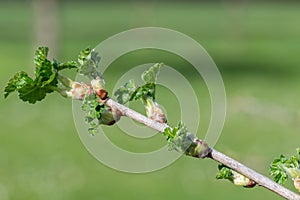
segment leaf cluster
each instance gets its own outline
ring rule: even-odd
[[[82,110],[85,111],[85,122],[89,125],[89,129],[88,130],[91,135],[93,135],[97,133],[98,132],[99,120],[101,118],[101,114],[104,110],[105,109],[105,105],[103,103],[99,103],[98,100],[98,98],[96,94],[87,94],[84,99],[82,105]]]
[[[129,81],[124,84],[124,85],[117,89],[114,93],[114,95],[119,103],[124,104],[125,104],[130,101],[133,95],[131,95],[135,92],[136,88],[135,84],[133,80],[129,80]]]
[[[98,77],[102,78],[103,80],[101,72],[99,70],[99,65],[101,57],[100,57],[99,53],[94,50],[90,49],[92,48],[87,48],[83,50],[82,50],[79,55],[78,57],[79,67],[78,72],[83,75],[88,77],[91,79],[95,79]]]
[[[137,87],[134,82],[135,81],[131,80],[116,90],[114,93],[119,103],[124,104],[131,101],[141,99],[145,104],[147,99],[152,99],[154,102],[155,98],[155,92],[157,76],[160,69],[163,65],[163,63],[157,63],[152,66],[146,71],[141,75],[141,77],[145,84],[141,86]]]
[[[114,124],[116,120],[118,120],[116,115],[112,112],[111,108],[102,103],[99,102],[97,94],[93,93],[94,94],[87,94],[83,100],[81,109],[85,112],[85,118],[84,116],[85,121],[89,126],[88,131],[91,135],[95,135],[98,131],[99,126],[102,124],[106,125],[110,125]]]
[[[160,70],[160,68],[165,64],[161,63],[156,63],[141,75],[142,80],[147,84],[152,83],[156,84],[157,76]]]
[[[286,156],[282,155],[281,154],[279,158],[273,159],[275,160],[271,163],[269,171],[271,176],[273,176],[274,181],[280,184],[284,184],[287,180],[289,177],[293,179],[300,177],[300,149],[299,147],[296,151],[296,154],[288,158]]]
[[[136,90],[132,93],[130,98],[129,101],[135,100],[139,100],[140,99],[144,101],[142,102],[146,102],[147,99],[152,98],[150,99],[155,99],[155,83],[148,83],[141,86],[135,89]]]
[[[189,133],[186,126],[181,122],[179,122],[177,126],[173,128],[169,127],[168,127],[164,130],[163,134],[166,138],[169,144],[169,149],[172,150],[180,151],[190,155],[195,149],[197,145],[192,142],[197,138],[196,135]]]
[[[226,179],[230,181],[234,184],[240,186],[242,186],[246,188],[251,188],[255,186],[256,184],[257,183],[252,180],[251,180],[243,175],[235,171],[223,164],[219,164],[218,167],[219,171],[216,176],[216,179]]]
[[[233,179],[234,173],[233,175],[232,170],[225,165],[224,164],[220,164],[219,166],[218,164],[218,169],[219,171],[216,176],[216,179],[226,179],[232,181],[233,181]]]
[[[5,92],[4,97],[7,98],[11,93],[15,91],[19,93],[19,98],[24,101],[29,101],[28,102],[33,104],[45,98],[47,93],[51,93],[55,90],[58,90],[58,82],[57,78],[58,72],[64,69],[68,69],[77,68],[77,63],[72,61],[61,63],[55,60],[52,62],[47,59],[48,51],[49,51],[48,47],[40,47],[36,50],[34,59],[35,69],[35,78],[31,78],[26,72],[22,71],[15,74],[13,78],[10,79],[4,91]]]

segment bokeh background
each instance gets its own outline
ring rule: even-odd
[[[49,45],[52,51],[51,55],[62,61],[75,59],[79,51],[88,46],[93,47],[103,40],[114,34],[136,27],[153,26],[165,27],[185,33],[203,45],[218,66],[223,78],[227,94],[227,116],[223,132],[216,146],[217,149],[235,158],[262,173],[268,176],[268,167],[273,158],[281,154],[292,154],[299,145],[300,114],[299,110],[300,58],[300,3],[296,1],[123,1],[40,1],[0,1],[0,78],[1,94],[10,77],[16,72],[22,70],[33,73],[33,51],[39,45]],[[81,143],[73,122],[71,101],[54,94],[42,102],[32,105],[21,102],[14,93],[7,99],[0,98],[0,196],[0,200],[17,199],[181,199],[282,199],[260,187],[249,189],[234,186],[227,181],[216,181],[217,164],[210,160],[198,160],[187,157],[182,157],[167,168],[147,174],[129,174],[116,171],[105,166],[92,157]],[[198,98],[200,99],[201,119],[198,135],[202,136],[208,126],[210,106],[209,97],[201,77],[196,75],[187,62],[166,52],[144,50],[123,56],[114,62],[105,74],[108,87],[112,88],[115,81],[130,67],[149,62],[163,62],[177,69],[189,79],[194,88],[199,89]],[[146,140],[138,140],[127,136],[117,129],[112,129],[108,137],[125,149],[142,152],[153,148],[154,143]],[[165,106],[171,124],[176,124],[180,117],[177,99],[163,86],[158,94],[159,103]],[[161,136],[155,136],[154,141],[164,142]],[[291,183],[286,186],[292,188]],[[75,73],[69,75],[74,77]]]

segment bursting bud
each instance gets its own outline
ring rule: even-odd
[[[207,157],[211,151],[211,149],[208,145],[204,140],[199,140],[196,136],[193,140],[193,141],[189,148],[187,149],[186,154],[187,154],[194,157],[203,158]],[[192,134],[190,134],[194,136],[196,135]]]
[[[219,171],[216,177],[218,179],[226,179],[230,181],[234,184],[240,186],[246,187],[247,188],[251,188],[255,186],[256,184],[256,182],[244,176],[233,170],[222,164],[221,163],[218,167]]]
[[[246,187],[247,188],[251,188],[255,186],[257,184],[254,181],[234,171],[232,171],[233,175],[233,181],[232,179],[233,184],[240,186]]]
[[[296,168],[290,168],[286,166],[283,166],[283,167],[287,173],[293,180],[300,177],[300,169]]]
[[[90,92],[90,86],[86,85],[88,84],[83,83],[73,82],[71,86],[71,89],[68,91],[66,91],[66,94],[70,97],[74,99],[81,100],[83,100],[86,94]]]
[[[167,121],[166,117],[159,105],[154,101],[150,98],[148,98],[147,97],[145,106],[147,117],[155,121],[162,123],[166,123]]]
[[[108,98],[108,93],[105,89],[105,84],[103,79],[98,76],[97,75],[96,79],[91,80],[91,85],[94,91],[101,100],[104,100]]]
[[[101,90],[105,90],[105,84],[103,79],[98,76],[97,75],[96,79],[91,80],[91,84],[92,88],[95,92],[96,94],[99,90],[103,89]]]

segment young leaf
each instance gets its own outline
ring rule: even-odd
[[[64,63],[58,63],[55,59],[52,64],[47,58],[48,52],[49,51],[48,47],[39,47],[35,52],[35,56],[34,60],[35,66],[35,78],[33,79],[26,74],[28,73],[22,72],[17,73],[9,82],[5,89],[5,95],[4,93],[5,99],[11,92],[17,91],[21,100],[26,101],[30,103],[35,103],[45,98],[47,93],[53,92],[54,90],[59,92],[60,94],[65,95],[62,89],[58,87],[58,71],[68,68],[69,69],[78,67],[75,62],[71,61]]]
[[[102,124],[107,125],[112,125],[117,121],[119,120],[120,116],[118,116],[118,113],[114,113],[111,109],[111,108],[106,106],[102,103],[98,103],[98,96],[95,94],[87,94],[83,100],[82,106],[82,110],[85,111],[85,122],[90,126],[88,130],[91,135],[95,135],[98,131],[98,127]]]
[[[85,111],[85,120],[89,125],[90,126],[88,130],[90,134],[94,135],[98,131],[99,121],[100,118],[104,108],[104,104],[101,104],[101,106],[98,102],[98,98],[96,94],[87,95],[89,94],[87,94],[83,100],[82,105],[82,110]]]
[[[37,86],[44,86],[51,83],[55,78],[55,72],[54,72],[52,63],[47,59],[48,51],[49,50],[48,47],[40,47],[36,50],[35,55],[34,62],[36,66],[35,71],[35,75],[36,77],[35,82]]]
[[[201,158],[205,158],[211,151],[211,150],[205,141],[201,140],[199,140],[195,134],[189,133],[185,125],[181,122],[179,122],[177,126],[173,128],[168,127],[164,130],[163,135],[166,137],[169,144],[169,149],[178,151],[183,152],[187,155],[194,157]]]
[[[88,48],[85,49],[80,52],[78,56],[78,60],[79,64],[83,65],[83,64],[87,58],[90,54],[92,50],[92,49],[88,47]]]
[[[90,49],[91,48],[86,48],[85,50],[81,51],[79,56],[78,57],[78,61],[80,65],[78,71],[81,74],[90,78],[91,79],[96,79],[94,78],[99,77],[103,80],[102,75],[100,71],[97,70],[99,70],[99,66],[100,58],[99,53],[95,51]]]
[[[156,64],[151,67],[141,75],[141,77],[145,83],[144,85],[137,87],[135,85],[133,81],[134,80],[131,80],[123,86],[118,89],[114,94],[116,97],[118,102],[122,104],[124,104],[128,102],[129,101],[138,100],[140,99],[144,105],[146,110],[146,113],[147,117],[158,122],[162,123],[166,123],[167,121],[166,117],[159,105],[156,103],[155,98],[155,92],[157,75],[159,71],[161,66],[164,64],[160,63],[157,63],[159,64]]]
[[[270,167],[269,171],[271,176],[273,176],[274,181],[280,184],[284,184],[287,180],[289,177],[293,180],[300,176],[300,152],[299,147],[296,151],[296,152],[297,153],[289,158],[283,155],[280,155],[280,157],[275,159],[274,160],[270,166]]]
[[[181,122],[179,122],[178,125],[173,128],[171,128],[169,127],[164,130],[163,134],[166,138],[169,144],[169,150],[173,150],[185,152],[187,148],[191,145],[192,141],[189,141],[188,143],[187,132],[188,134],[186,126]]]
[[[35,81],[34,81],[30,78],[26,72],[19,72],[11,79],[5,89],[5,95],[4,93],[5,98],[11,93],[15,91],[19,92],[19,96],[23,101],[27,101],[30,103],[34,103],[41,100],[45,97],[47,92],[51,92],[51,90],[45,87],[43,88],[37,85]]]
[[[218,166],[219,172],[217,173],[216,178],[217,179],[229,179],[227,180],[233,181],[233,174],[231,169],[226,166],[222,164],[221,164],[219,165]]]
[[[48,51],[49,53],[49,48],[47,47],[38,47],[38,48],[35,52],[34,64],[35,64],[37,68],[41,68],[44,64],[46,62],[51,62],[47,59]]]
[[[9,82],[5,89],[5,98],[12,92],[17,91],[19,94],[20,99],[24,101],[28,101],[30,103],[35,103],[45,98],[46,94],[53,92],[57,85],[56,73],[53,70],[53,66],[49,60],[47,59],[48,49],[47,47],[39,47],[35,53],[35,57],[34,62],[36,66],[35,73],[35,79],[30,78],[27,73],[23,72],[17,73]]]
[[[135,92],[136,88],[135,84],[133,80],[129,80],[129,81],[124,84],[124,85],[119,88],[114,92],[114,96],[116,97],[118,103],[123,104],[128,103],[126,102],[130,101],[132,94]]]
[[[133,91],[129,100],[131,100],[129,101],[141,99],[144,102],[142,103],[146,103],[146,100],[149,99],[155,99],[155,84],[153,83],[148,83],[144,85],[137,88],[136,88],[134,92]]]
[[[170,145],[170,149],[175,149],[175,150],[184,152],[188,155],[191,150],[190,148],[195,148],[195,145],[194,147],[193,142],[196,137],[194,134],[188,133],[187,127],[181,122],[179,122],[177,126],[173,128],[169,135],[168,134],[167,139]]]
[[[152,83],[156,83],[157,76],[159,71],[160,71],[160,68],[165,64],[161,63],[157,63],[155,64],[148,70],[143,73],[142,76],[141,75],[143,81],[147,84]]]
[[[219,172],[218,173],[216,176],[216,179],[226,179],[230,181],[234,184],[240,186],[246,187],[247,188],[251,188],[255,186],[257,184],[252,180],[244,176],[229,168],[223,164],[219,164],[221,165],[218,165]]]
[[[287,172],[286,172],[284,168],[284,164],[287,162],[287,158],[283,155],[280,155],[280,157],[274,160],[271,165],[270,168],[270,175],[273,176],[274,181],[282,185],[285,183],[288,178]]]
[[[78,64],[74,61],[69,61],[62,63],[57,63],[59,62],[54,59],[53,64],[53,66],[56,71],[60,71],[64,69],[71,69],[78,68]]]
[[[51,92],[54,90],[49,89],[49,90],[39,87],[35,85],[26,85],[19,90],[18,89],[20,99],[21,99],[26,102],[27,100],[30,103],[34,104],[35,102],[43,100],[46,96],[46,94]]]
[[[145,105],[147,99],[153,99],[151,100],[155,101],[155,93],[157,76],[160,69],[163,65],[163,63],[157,63],[152,66],[146,71],[141,75],[142,80],[146,83],[145,84],[141,86],[136,88],[136,89],[132,94],[130,100],[130,101],[135,100],[141,99]]]
[[[16,73],[14,77],[10,79],[4,91],[5,91],[4,97],[7,98],[9,94],[15,91],[18,91],[26,85],[31,85],[33,84],[33,80],[30,78],[26,72],[21,71],[21,72]]]

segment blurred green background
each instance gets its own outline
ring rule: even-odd
[[[203,45],[214,60],[222,74],[227,94],[227,117],[222,134],[215,148],[239,160],[263,174],[268,175],[268,167],[273,158],[282,153],[290,155],[299,145],[300,114],[299,110],[300,58],[300,3],[294,2],[221,1],[217,3],[192,1],[182,2],[170,2],[154,1],[146,2],[132,1],[128,2],[72,1],[59,1],[48,17],[46,14],[51,5],[45,11],[39,8],[39,2],[23,1],[0,1],[0,85],[2,91],[9,78],[16,72],[22,70],[32,73],[34,48],[39,44],[46,44],[53,48],[53,54],[61,61],[75,59],[79,51],[88,46],[94,47],[103,40],[114,34],[133,28],[147,26],[156,26],[174,29],[190,36]],[[92,157],[81,143],[74,125],[71,101],[52,94],[45,100],[34,105],[22,103],[14,93],[7,99],[0,98],[1,122],[0,141],[0,199],[137,199],[273,199],[282,199],[262,188],[246,189],[234,186],[227,181],[216,181],[217,164],[210,160],[198,160],[187,157],[183,157],[168,167],[158,171],[146,174],[129,174],[116,171],[105,166]],[[199,135],[203,134],[208,126],[210,105],[209,96],[201,77],[195,76],[191,67],[184,60],[165,52],[145,51],[129,53],[115,61],[104,75],[110,89],[114,82],[130,67],[149,62],[163,62],[179,70],[190,80],[193,87],[204,92],[196,94],[200,100],[201,116]],[[110,136],[113,141],[128,150],[144,151],[153,148],[152,143],[145,140],[138,140],[122,135],[122,131],[112,128]],[[175,109],[178,103],[164,87],[158,94],[159,103],[165,106],[171,125],[175,124],[180,118],[180,111]],[[163,142],[162,137],[158,136],[153,140]],[[51,27],[52,20],[57,24]],[[292,188],[290,183],[286,186]]]

